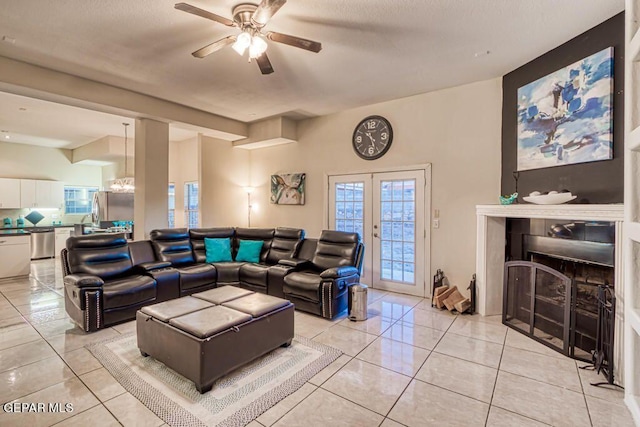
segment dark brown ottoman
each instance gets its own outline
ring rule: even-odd
[[[211,390],[213,383],[222,376],[280,346],[290,345],[294,335],[294,305],[287,300],[230,286],[226,286],[158,304],[143,307],[136,315],[138,346],[143,356],[152,356],[170,368],[194,382],[198,392],[203,393]]]

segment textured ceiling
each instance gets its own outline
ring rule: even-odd
[[[282,114],[296,118],[323,115],[346,109],[500,76],[514,69],[618,13],[625,8],[622,0],[289,0],[265,28],[322,42],[323,50],[317,54],[270,42],[267,51],[276,73],[263,77],[255,64],[249,64],[228,47],[203,59],[192,58],[190,52],[238,31],[174,9],[174,0],[67,0],[53,1],[31,0],[8,0],[3,2],[0,17],[0,35],[15,39],[14,43],[0,42],[0,55],[155,96],[234,119],[249,121]],[[191,4],[230,18],[231,8],[243,0],[186,0]],[[0,117],[0,128],[12,125]],[[488,56],[475,54],[489,51]]]

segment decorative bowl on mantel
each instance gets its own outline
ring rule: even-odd
[[[517,199],[518,195],[517,191],[516,193],[514,193],[509,196],[499,196],[499,200],[501,205],[510,205],[514,203]]]
[[[547,194],[534,194],[538,192],[535,192],[522,199],[530,203],[542,205],[553,205],[562,204],[568,202],[577,198],[578,197],[569,192],[551,192]]]

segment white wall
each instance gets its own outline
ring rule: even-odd
[[[260,208],[252,216],[252,226],[287,226],[304,228],[310,237],[318,236],[325,225],[325,174],[370,171],[428,163],[432,163],[432,211],[438,209],[440,213],[440,228],[431,230],[431,277],[437,268],[443,269],[452,282],[465,289],[475,269],[475,244],[476,226],[475,205],[496,203],[500,191],[501,149],[501,111],[502,105],[501,78],[466,85],[350,110],[331,115],[299,122],[297,143],[251,151],[249,180],[256,189],[252,197]],[[393,146],[383,158],[375,161],[364,161],[354,154],[351,143],[352,131],[361,119],[372,114],[382,115],[391,121],[394,133]],[[302,206],[273,205],[269,203],[269,180],[272,173],[303,172],[307,173],[306,192],[306,204]]]

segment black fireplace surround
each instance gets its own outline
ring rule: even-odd
[[[614,249],[615,233],[614,224],[609,222],[588,222],[521,219],[508,219],[507,224],[507,249],[504,282],[503,323],[508,326],[570,357],[590,362],[597,347],[599,316],[599,291],[606,286],[614,289]]]

